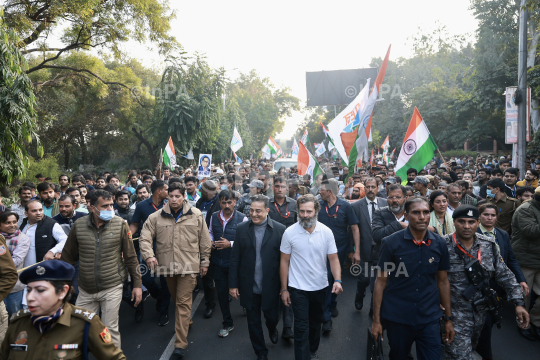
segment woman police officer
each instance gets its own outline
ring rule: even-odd
[[[28,309],[18,311],[12,315],[10,324],[0,351],[0,360],[9,359],[87,359],[89,350],[97,359],[125,359],[124,354],[114,343],[108,330],[95,313],[72,305],[68,303],[72,290],[71,281],[75,271],[74,266],[59,260],[49,260],[34,265],[21,273],[19,278],[22,283],[27,284],[27,301]]]

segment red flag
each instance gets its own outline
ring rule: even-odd
[[[377,98],[378,97],[380,93],[380,88],[384,79],[389,59],[390,49],[391,49],[391,45],[390,45],[384,60],[382,64],[376,79],[371,92],[370,96],[370,98],[374,91],[376,91]],[[372,121],[372,117],[373,113],[371,113],[369,121],[366,127],[366,134],[368,141],[370,138]]]

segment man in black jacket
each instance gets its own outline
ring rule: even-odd
[[[372,220],[374,215],[377,210],[388,205],[387,200],[376,196],[377,188],[377,182],[375,178],[367,178],[364,182],[366,194],[364,198],[352,204],[352,207],[359,221],[360,239],[360,255],[361,261],[359,267],[354,267],[359,270],[358,275],[355,302],[355,308],[360,311],[363,307],[363,300],[365,296],[367,286],[370,284],[371,262],[372,248],[374,245],[372,233]],[[366,269],[368,269],[366,274]]]
[[[229,278],[230,295],[237,299],[241,293],[240,303],[247,311],[248,326],[251,342],[259,360],[267,359],[268,350],[265,345],[261,319],[261,309],[264,315],[272,344],[276,344],[278,340],[278,334],[277,325],[279,321],[280,281],[280,246],[282,237],[285,230],[285,226],[273,220],[268,216],[269,208],[269,199],[263,195],[257,195],[252,198],[250,213],[250,221],[238,224],[233,249],[230,257]]]
[[[201,196],[196,204],[196,208],[202,212],[205,217],[207,226],[209,226],[212,214],[221,209],[219,200],[217,194],[217,186],[215,182],[211,180],[207,180],[201,184]],[[206,275],[202,279],[206,309],[204,313],[204,318],[212,318],[216,305],[215,301],[214,282],[213,273],[211,269],[209,269]]]

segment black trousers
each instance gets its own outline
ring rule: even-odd
[[[289,287],[289,290],[294,317],[294,334],[295,360],[311,360],[311,353],[315,353],[319,348],[321,333],[326,301],[326,296],[327,288],[315,291],[305,291]]]
[[[283,322],[283,328],[292,328],[293,324],[294,316],[293,312],[292,307],[288,307],[284,305],[282,301],[280,299],[280,305],[282,314]]]
[[[264,333],[263,333],[261,317],[261,309],[263,313],[266,321],[266,326],[270,335],[276,328],[279,321],[279,306],[266,310],[262,310],[262,294],[252,294],[252,302],[251,309],[247,309],[247,316],[249,335],[254,350],[257,356],[268,355],[268,350],[265,344]]]
[[[364,298],[367,287],[370,286],[371,268],[371,262],[367,262],[367,264],[365,261],[361,260],[360,265],[361,272],[357,277],[357,286],[356,293],[362,297],[363,298]]]
[[[229,287],[228,283],[229,275],[229,268],[220,266],[219,265],[211,264],[210,267],[212,270],[219,303],[220,307],[223,317],[223,328],[233,326],[233,322],[232,317],[230,310],[229,295]]]
[[[204,296],[205,302],[205,306],[214,308],[216,306],[215,302],[214,283],[213,271],[212,266],[209,266],[207,273],[204,277],[201,278],[203,286]]]
[[[417,325],[407,325],[385,320],[388,342],[390,346],[389,360],[407,360],[411,350],[412,344],[416,342],[416,352],[418,360],[427,360],[440,359],[441,347],[441,336],[439,326],[439,321],[438,319],[430,323]]]

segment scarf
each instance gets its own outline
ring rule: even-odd
[[[61,307],[56,313],[51,316],[31,316],[31,321],[38,331],[42,334],[51,329],[56,323],[58,319],[64,312],[63,307]]]
[[[11,255],[13,255],[13,251],[14,251],[18,244],[18,239],[19,235],[21,232],[20,230],[16,230],[13,234],[10,235],[6,233],[0,232],[1,235],[5,238],[6,242],[7,245]]]
[[[432,226],[437,229],[438,232],[440,236],[446,235],[455,232],[455,229],[452,218],[448,212],[445,212],[444,220],[444,224],[441,223],[438,216],[436,215],[435,211],[432,211],[431,213],[429,225]]]

